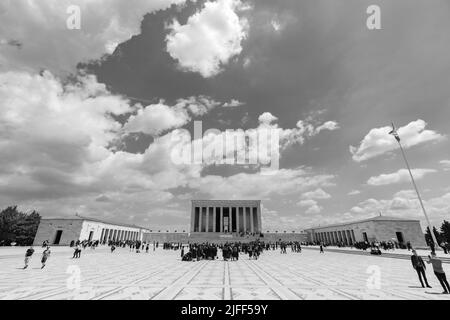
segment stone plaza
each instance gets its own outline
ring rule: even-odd
[[[442,289],[432,271],[431,265],[427,270],[427,276],[432,288],[421,289],[416,273],[412,268],[409,259],[390,258],[366,255],[341,253],[328,251],[321,255],[316,247],[303,248],[302,253],[293,253],[288,249],[287,254],[280,254],[279,250],[263,252],[259,260],[249,260],[248,256],[241,254],[239,261],[224,261],[220,259],[213,261],[181,262],[180,251],[157,249],[148,253],[135,253],[126,248],[118,248],[113,254],[105,247],[83,250],[80,259],[72,259],[72,249],[67,247],[54,247],[45,269],[40,269],[40,256],[43,248],[37,247],[30,266],[27,270],[22,271],[24,248],[0,249],[0,299],[23,299],[27,300],[48,299],[81,299],[106,300],[111,299],[198,300],[207,299],[220,300],[224,299],[241,300],[315,300],[319,299],[348,300],[373,299],[380,300],[445,299],[450,300],[450,295],[441,295]],[[450,264],[444,263],[444,270],[450,275]]]

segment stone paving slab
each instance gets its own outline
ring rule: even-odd
[[[134,300],[161,299],[165,300],[180,299],[187,300],[218,299],[249,300],[312,299],[357,300],[362,299],[409,300],[413,299],[430,300],[441,299],[450,300],[450,295],[441,295],[442,289],[434,275],[431,268],[427,268],[428,279],[433,288],[429,289],[421,288],[415,272],[411,267],[410,261],[330,252],[320,253],[314,250],[305,250],[301,253],[292,253],[282,254],[278,251],[269,251],[262,254],[259,260],[250,260],[242,254],[239,261],[220,261],[181,262],[179,251],[168,251],[160,249],[146,253],[136,253],[120,248],[113,253],[103,250],[99,250],[85,254],[79,259],[71,259],[71,255],[56,255],[49,258],[47,265],[44,269],[40,269],[40,256],[42,249],[38,247],[28,270],[23,270],[23,256],[4,257],[0,260],[0,299],[53,299]],[[450,266],[446,264],[444,268],[450,277]]]

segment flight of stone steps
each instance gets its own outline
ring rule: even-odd
[[[186,239],[191,243],[214,243],[239,242],[250,242],[258,239],[263,240],[265,239],[258,236],[254,236],[248,235],[244,236],[240,236],[237,234],[232,234],[210,233],[193,233]]]

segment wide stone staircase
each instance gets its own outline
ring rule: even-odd
[[[206,243],[204,242],[213,243],[239,242],[249,242],[257,240],[257,239],[264,240],[264,238],[260,238],[259,235],[249,235],[241,236],[236,233],[230,234],[232,233],[191,233],[187,240],[191,243]]]

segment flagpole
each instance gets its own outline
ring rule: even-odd
[[[435,249],[439,246],[437,240],[435,236],[434,231],[429,219],[425,208],[421,197],[417,186],[414,179],[410,166],[403,148],[399,137],[394,125],[393,126],[393,131],[392,131],[399,145],[402,155],[407,167],[413,185],[420,203],[421,207],[429,228],[432,239],[435,245]]]

